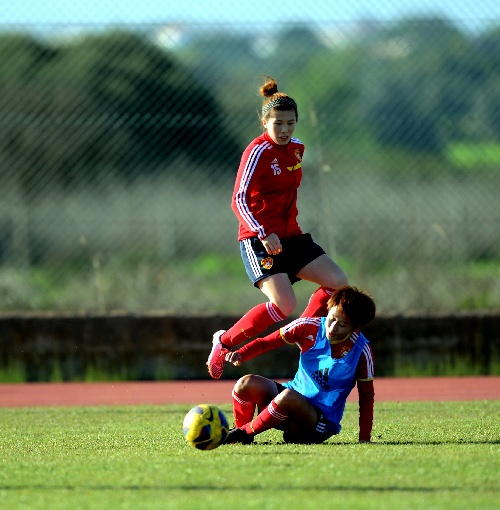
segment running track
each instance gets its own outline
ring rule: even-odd
[[[130,405],[139,405],[143,404],[156,405],[175,403],[180,404],[196,404],[200,403],[229,404],[231,400],[231,391],[235,381],[226,380],[216,381],[202,381],[90,383],[54,383],[0,384],[0,407],[63,406]],[[500,376],[485,376],[481,377],[381,378],[375,380],[375,398],[377,402],[390,401],[450,401],[473,400],[500,400]],[[357,392],[353,391],[347,401],[357,401]]]

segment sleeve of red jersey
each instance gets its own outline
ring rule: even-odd
[[[371,441],[371,434],[373,425],[374,405],[374,388],[373,379],[374,375],[373,368],[373,353],[370,345],[366,343],[359,361],[356,373],[358,394],[359,398],[359,441]]]
[[[262,338],[258,338],[246,344],[238,350],[242,357],[242,362],[245,362],[268,351],[281,347],[286,344],[297,344],[302,352],[313,346],[321,318],[300,318],[293,321],[284,327]]]
[[[358,379],[357,384],[359,399],[359,441],[366,442],[371,442],[371,434],[373,425],[374,403],[374,389],[373,380],[367,381],[359,381]]]
[[[261,239],[266,238],[271,232],[267,232],[263,220],[263,215],[264,209],[259,209],[255,207],[256,199],[257,198],[254,184],[262,166],[264,157],[258,152],[259,146],[249,146],[244,152],[238,170],[231,202],[231,207],[239,222],[244,224]]]
[[[255,339],[246,344],[236,351],[242,356],[242,362],[245,362],[266,352],[285,345],[285,342],[280,334],[280,329],[264,337]]]

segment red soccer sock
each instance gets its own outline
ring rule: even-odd
[[[240,428],[244,425],[248,423],[253,419],[255,412],[256,405],[253,402],[242,399],[233,389],[232,393],[233,407],[233,412],[235,427]]]
[[[266,408],[252,421],[241,427],[247,433],[254,435],[276,427],[284,422],[288,418],[288,414],[278,406],[273,399]]]
[[[334,289],[329,288],[325,287],[319,287],[311,296],[309,300],[308,304],[303,312],[300,317],[322,317],[326,316],[328,312],[327,305],[328,301],[332,294]]]
[[[231,349],[246,340],[265,330],[270,326],[287,318],[273,302],[268,302],[257,305],[248,312],[221,336],[221,341],[226,347]]]

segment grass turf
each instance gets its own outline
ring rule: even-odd
[[[341,434],[322,445],[300,446],[283,444],[277,430],[259,435],[254,445],[228,445],[206,452],[196,450],[183,441],[182,420],[190,406],[161,406],[0,409],[0,508],[37,510],[122,509],[309,509],[342,507],[342,509],[499,509],[500,485],[498,474],[500,470],[500,401],[472,401],[455,403],[377,403],[375,413],[374,444],[357,444],[357,406],[348,403]],[[221,407],[230,416],[230,406]]]

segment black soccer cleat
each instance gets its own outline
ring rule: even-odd
[[[254,441],[254,436],[246,432],[242,429],[234,427],[230,430],[224,444],[234,444],[238,443],[243,444],[252,444]]]

